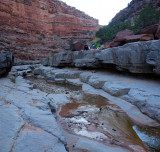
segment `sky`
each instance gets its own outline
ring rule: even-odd
[[[102,25],[107,25],[116,14],[121,10],[126,7],[127,7],[128,3],[132,1],[130,0],[60,0],[64,2],[65,2],[69,5],[75,7],[80,10],[84,12],[90,16],[91,16],[99,20],[99,24]]]

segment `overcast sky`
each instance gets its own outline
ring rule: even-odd
[[[107,25],[116,14],[117,13],[122,9],[126,7],[127,7],[128,3],[132,1],[130,0],[60,0],[67,3],[68,5],[73,6],[89,15],[99,20],[99,24],[102,25]]]

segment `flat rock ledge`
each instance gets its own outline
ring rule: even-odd
[[[160,40],[152,40],[154,41],[141,42],[143,41],[133,43],[129,43],[119,47],[110,48],[103,50],[80,51],[68,51],[56,54],[47,58],[42,60],[42,64],[46,66],[61,67],[67,67],[69,66],[81,68],[111,68],[116,69],[120,71],[127,71],[133,73],[154,73],[159,75],[160,73]]]

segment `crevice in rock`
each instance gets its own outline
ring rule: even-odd
[[[22,129],[25,125],[25,122],[21,127],[17,133],[17,135],[14,140],[14,142],[12,146],[10,151],[8,152],[13,152],[13,151],[15,147],[16,142],[19,136]]]

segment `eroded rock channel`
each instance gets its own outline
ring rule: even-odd
[[[67,144],[67,150],[70,151],[100,151],[105,152],[106,150],[111,151],[116,151],[120,152],[129,151],[149,151],[158,152],[160,149],[160,130],[154,128],[136,125],[119,106],[116,105],[111,101],[99,95],[97,95],[86,93],[79,87],[73,85],[55,84],[55,82],[50,81],[48,82],[42,79],[36,79],[30,76],[29,80],[34,84],[34,87],[44,92],[51,94],[56,94],[60,96],[61,94],[65,94],[65,95],[69,101],[65,103],[61,102],[57,105],[55,111],[53,111],[53,115],[56,115],[57,120],[59,124],[62,128],[64,137],[65,137]]]
[[[1,90],[0,91],[0,145],[0,152],[38,152],[67,152],[65,151],[74,152],[151,152],[159,152],[160,148],[160,126],[158,114],[159,103],[155,101],[159,100],[159,86],[158,82],[153,81],[146,83],[146,80],[141,80],[110,73],[106,73],[95,71],[83,71],[76,69],[67,69],[69,68],[60,69],[38,65],[27,66],[19,66],[13,67],[8,77],[0,79]],[[147,106],[143,107],[140,103],[146,103]],[[148,89],[151,85],[153,90]],[[141,102],[145,97],[146,101]]]

